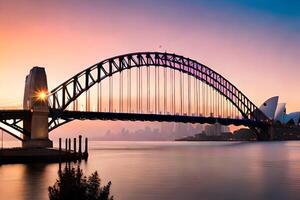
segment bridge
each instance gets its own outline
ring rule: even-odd
[[[223,125],[244,125],[254,130],[259,140],[268,140],[272,138],[272,122],[256,105],[228,80],[212,69],[192,59],[179,55],[162,52],[137,52],[118,56],[106,59],[78,73],[52,90],[48,93],[47,78],[45,69],[40,67],[34,67],[26,78],[23,105],[23,110],[0,110],[0,128],[23,142],[23,147],[51,147],[53,142],[49,140],[49,132],[65,124],[75,120],[121,120],[196,123],[219,123]]]

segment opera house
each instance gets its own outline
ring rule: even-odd
[[[278,96],[274,96],[265,101],[259,108],[269,119],[274,121],[276,123],[286,124],[293,125],[299,125],[300,121],[300,112],[298,112],[286,113],[286,103],[278,103],[279,99],[279,97]]]

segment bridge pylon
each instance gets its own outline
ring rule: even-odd
[[[44,68],[40,67],[33,67],[30,71],[29,75],[26,76],[24,96],[23,109],[32,111],[31,112],[30,118],[24,120],[23,125],[24,129],[31,135],[25,136],[24,140],[22,144],[23,147],[33,148],[40,147],[46,148],[47,147],[53,147],[53,144],[51,140],[49,140],[48,129],[48,118],[49,114],[48,97],[48,93],[47,78],[46,73]]]

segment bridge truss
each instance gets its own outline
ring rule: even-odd
[[[31,114],[30,111],[24,110],[3,110],[1,111],[0,112],[0,125],[1,123],[0,129],[6,132],[17,139],[23,141],[24,139],[24,137],[30,136],[30,135],[29,131],[24,129],[23,126],[23,122],[25,118],[29,119]],[[16,133],[20,133],[21,134],[16,134]]]
[[[182,116],[187,119],[191,119],[194,117],[212,119],[219,119],[219,121],[225,123],[225,119],[242,120],[247,125],[246,121],[251,120],[255,122],[263,121],[267,119],[257,107],[239,90],[229,81],[218,73],[206,66],[194,60],[174,54],[155,52],[139,52],[118,56],[104,60],[80,72],[51,91],[48,99],[51,112],[49,123],[49,131],[78,118],[74,117],[76,114],[81,113],[81,119],[85,118],[82,113],[99,113],[93,115],[99,117],[100,115],[113,117],[117,120],[127,115],[127,120],[136,119],[137,116],[143,116],[143,120],[148,118],[144,115],[155,116],[151,121],[162,118],[166,120],[166,116],[172,119],[176,116]],[[73,117],[66,113],[67,110],[73,111]]]

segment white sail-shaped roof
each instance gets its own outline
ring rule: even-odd
[[[285,116],[284,123],[286,124],[291,122],[297,125],[299,124],[300,120],[300,112],[292,112],[294,113],[289,113],[289,114]]]
[[[276,121],[280,121],[278,122],[284,123],[284,119],[286,114],[286,103],[279,103],[277,106],[275,113],[274,120]]]
[[[259,108],[268,118],[273,120],[275,115],[275,113],[277,106],[279,97],[277,96],[273,96],[275,97],[272,97],[265,101]]]

